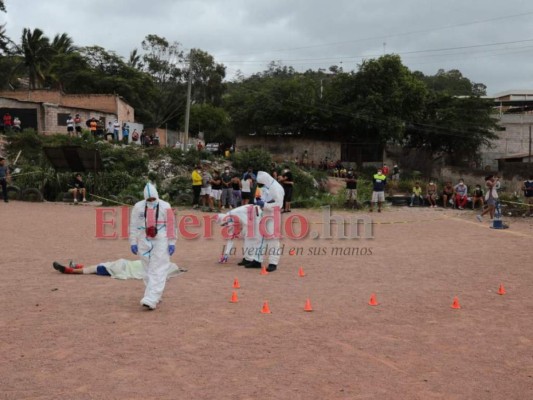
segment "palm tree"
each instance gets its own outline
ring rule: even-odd
[[[46,78],[46,75],[51,64],[54,52],[50,45],[49,37],[44,36],[43,31],[37,28],[32,32],[29,28],[24,28],[22,36],[22,54],[24,58],[24,64],[27,68],[30,86],[30,89],[41,87]]]
[[[70,54],[78,50],[76,46],[73,45],[73,40],[66,33],[60,34],[62,35],[57,34],[54,38],[51,44],[51,48],[53,49],[56,54],[63,54],[65,55]]]

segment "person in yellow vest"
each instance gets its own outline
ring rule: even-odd
[[[200,205],[199,200],[200,202],[200,195],[202,184],[202,168],[199,164],[192,172],[191,177],[192,181],[193,195],[193,209],[197,209]]]
[[[372,212],[373,210],[373,205],[377,203],[378,212],[381,212],[382,203],[385,201],[384,191],[385,189],[387,179],[383,172],[381,168],[379,168],[376,174],[373,175],[373,190],[370,207],[369,211]]]

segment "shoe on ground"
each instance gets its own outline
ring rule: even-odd
[[[378,213],[381,213],[381,209],[378,209]]]
[[[149,310],[154,310],[156,309],[156,305],[152,305],[148,302],[144,300],[141,300],[141,305],[145,308]]]
[[[83,201],[84,203],[88,201],[84,198]]]
[[[62,273],[65,273],[66,267],[62,265],[57,262],[53,262],[53,268],[58,271]]]
[[[480,222],[482,222],[483,219],[481,215],[476,215],[476,219]]]
[[[241,266],[245,266],[247,264],[251,262],[252,261],[246,260],[244,257],[237,265]]]
[[[73,202],[76,203],[79,201],[76,199],[74,199]]]
[[[250,262],[245,265],[244,264],[245,268],[260,268],[262,267],[261,263],[255,260],[251,262]]]
[[[277,265],[271,264],[270,263],[266,269],[266,271],[271,272],[276,271],[277,267]]]

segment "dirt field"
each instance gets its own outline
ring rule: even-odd
[[[236,265],[242,256],[234,256],[227,265],[216,264],[224,241],[220,237],[210,240],[179,240],[173,260],[189,271],[168,281],[162,305],[154,312],[143,310],[139,303],[143,290],[142,281],[119,281],[107,277],[63,275],[52,269],[51,262],[72,259],[87,264],[131,256],[127,240],[96,240],[95,235],[95,207],[13,202],[0,206],[0,218],[3,230],[0,290],[0,399],[457,399],[533,399],[533,219],[510,220],[511,229],[494,230],[476,221],[471,211],[394,208],[374,216],[374,239],[286,240],[279,270],[266,276]],[[240,280],[239,303],[229,303],[235,277]],[[321,222],[320,211],[305,211],[301,214],[313,222]],[[268,300],[272,314],[260,314],[263,301]],[[305,313],[302,308],[309,297],[315,311]],[[367,305],[371,294],[376,293],[379,306]],[[453,297],[458,296],[462,309],[451,309]],[[302,248],[304,254],[288,255],[292,246]],[[508,294],[497,295],[499,284],[503,283]],[[306,277],[298,277],[298,267],[305,269]],[[323,229],[321,224],[313,224],[311,230]],[[345,218],[355,214],[336,212]]]

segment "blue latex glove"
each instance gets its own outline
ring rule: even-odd
[[[168,252],[171,257],[174,254],[175,250],[175,245],[169,245],[168,248]]]
[[[131,252],[135,255],[137,255],[138,251],[138,246],[136,245],[131,245]]]
[[[262,200],[256,200],[255,203],[255,205],[260,206],[262,209],[264,206],[265,202]]]

